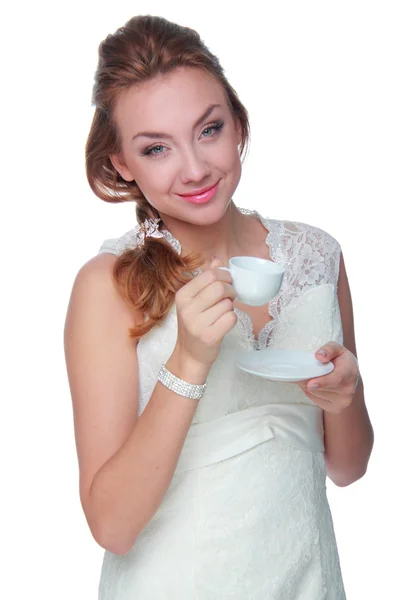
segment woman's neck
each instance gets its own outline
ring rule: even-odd
[[[204,226],[180,221],[172,218],[167,215],[161,215],[165,227],[181,243],[181,253],[183,257],[193,252],[201,253],[205,261],[203,269],[207,268],[215,255],[226,265],[232,256],[245,255],[256,255],[268,258],[268,250],[265,244],[266,230],[257,216],[243,214],[236,206],[232,200],[224,215],[218,222]]]

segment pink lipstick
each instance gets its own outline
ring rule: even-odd
[[[217,190],[219,182],[212,187],[204,190],[195,194],[179,194],[185,201],[197,204],[205,203],[211,199],[215,194]]]

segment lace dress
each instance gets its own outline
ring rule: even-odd
[[[255,340],[250,317],[237,308],[238,323],[223,339],[220,353],[209,374],[207,390],[198,406],[171,483],[159,508],[127,554],[120,556],[105,550],[99,586],[99,600],[346,600],[331,515],[327,499],[322,410],[310,401],[296,384],[272,382],[241,371],[234,364],[239,350],[253,351],[267,347],[316,351],[320,345],[332,340],[342,343],[342,329],[337,294],[340,247],[337,241],[321,229],[305,224],[264,218],[256,211],[240,209],[242,213],[257,216],[268,231],[266,238],[271,259],[283,265],[285,274],[280,294],[268,304],[272,319]],[[165,320],[140,339],[138,349],[140,401],[139,414],[143,411],[155,387],[160,366],[167,361],[174,348],[177,336],[176,306],[173,305]],[[118,254],[128,247],[135,246],[137,227],[118,239],[105,241],[99,251]],[[179,253],[181,244],[164,229],[166,238]]]

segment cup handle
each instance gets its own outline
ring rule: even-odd
[[[230,273],[231,275],[231,269],[226,267],[221,266],[216,268],[223,270],[224,270]]]

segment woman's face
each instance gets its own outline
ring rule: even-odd
[[[157,209],[163,219],[164,215],[195,224],[221,218],[228,206],[240,179],[241,165],[238,148],[241,138],[239,122],[235,122],[228,105],[224,90],[220,84],[200,69],[182,67],[166,75],[162,75],[150,81],[131,88],[119,96],[114,109],[114,115],[121,141],[121,153],[110,157],[114,166],[126,181],[135,181],[150,204]],[[189,194],[214,185],[219,182],[216,194],[207,203],[195,204],[184,200],[179,194]]]

